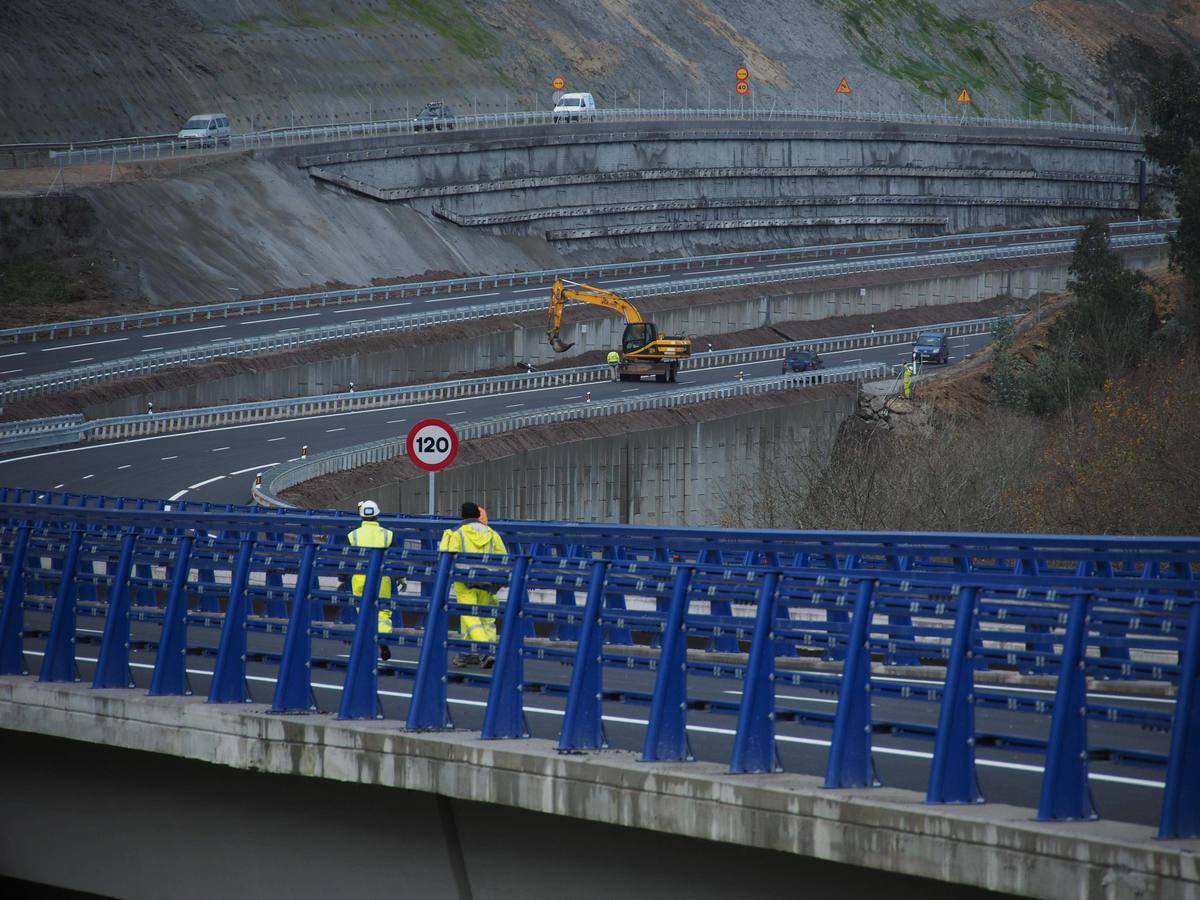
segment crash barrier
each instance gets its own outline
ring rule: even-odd
[[[558,277],[584,281],[623,276],[714,270],[787,261],[803,262],[840,255],[858,255],[969,248],[1002,243],[1074,239],[1084,226],[1070,225],[950,235],[825,244],[640,261],[600,263],[594,265],[313,292],[195,306],[174,307],[126,314],[0,329],[0,342],[44,341],[59,338],[266,313],[393,299],[401,299],[550,284]],[[1171,231],[1178,227],[1179,219],[1149,219],[1108,224],[1113,235],[1122,235]]]
[[[29,147],[32,152],[48,152],[51,163],[61,166],[102,163],[141,162],[202,154],[364,139],[413,134],[423,129],[410,118],[390,120],[282,128],[231,134],[227,140],[180,140],[167,134],[112,142],[97,141],[55,145],[5,145],[10,151]],[[709,108],[655,108],[618,108],[588,111],[587,122],[736,120],[765,122],[818,120],[939,125],[961,130],[983,127],[1019,129],[1037,132],[1058,132],[1096,140],[1105,136],[1127,139],[1135,133],[1128,127],[1071,121],[1061,122],[1013,117],[964,117],[957,115],[812,108],[787,109],[746,107]],[[455,130],[552,125],[556,121],[551,110],[539,110],[455,116],[448,127]]]
[[[975,772],[979,750],[1017,751],[1045,760],[1037,815],[1042,820],[1093,818],[1088,764],[1127,765],[1166,771],[1159,835],[1165,838],[1200,836],[1200,777],[1193,760],[1200,751],[1200,538],[763,531],[507,521],[494,523],[507,542],[507,557],[438,553],[444,519],[384,518],[397,539],[387,549],[350,548],[342,537],[357,520],[336,512],[267,510],[0,489],[0,538],[4,592],[0,628],[0,675],[35,673],[43,683],[79,679],[77,650],[95,644],[94,688],[133,688],[131,653],[153,656],[150,696],[189,694],[189,669],[211,665],[210,704],[249,701],[248,671],[274,682],[271,710],[281,713],[317,710],[312,669],[341,678],[340,719],[379,719],[381,678],[410,683],[403,728],[450,729],[450,691],[486,690],[483,739],[528,737],[523,701],[533,693],[560,698],[565,703],[558,747],[565,752],[605,747],[604,703],[648,706],[641,751],[644,760],[688,760],[688,714],[725,713],[737,720],[728,763],[731,773],[780,771],[777,741],[799,726],[831,730],[824,785],[833,788],[877,786],[871,752],[874,735],[896,735],[933,744],[927,799],[931,803],[981,802]],[[464,612],[500,618],[498,644],[468,641],[452,625]],[[1056,675],[1053,701],[988,678],[1016,672]],[[489,585],[500,597],[494,606],[462,607],[450,588],[455,581]],[[918,682],[872,672],[876,662],[934,667],[940,675]],[[1175,698],[1157,709],[1119,691],[1129,681]],[[494,670],[450,668],[451,653],[494,655]],[[834,711],[815,710],[794,694],[807,689],[837,697]],[[379,634],[376,613],[391,608],[396,631]],[[366,577],[361,599],[342,587],[355,572]],[[402,587],[391,599],[377,596],[383,574]],[[392,649],[392,661],[379,663],[380,643]],[[1089,736],[1089,723],[1103,723],[1099,741]],[[1106,682],[1103,694],[1088,693],[1096,679]]]
[[[120,378],[137,377],[169,367],[202,363],[228,357],[287,351],[326,342],[419,329],[455,322],[544,311],[549,301],[544,296],[524,298],[312,328],[216,342],[100,362],[0,382],[0,403]],[[867,273],[935,267],[971,265],[987,261],[1062,256],[1073,252],[1074,242],[1064,240],[886,258],[812,264],[797,268],[774,268],[733,275],[715,275],[626,288],[621,293],[628,298],[676,295]],[[1118,235],[1109,241],[1115,250],[1167,245],[1172,238],[1164,232]]]
[[[894,367],[880,363],[864,363],[831,368],[740,380],[595,402],[587,400],[529,413],[504,415],[460,424],[455,429],[460,439],[466,441],[551,424],[632,413],[818,385],[878,380],[891,376]],[[390,460],[407,453],[406,437],[400,436],[328,451],[293,463],[272,468],[265,483],[254,482],[250,494],[257,504],[273,507],[292,506],[278,495],[282,491],[313,478]]]
[[[170,411],[152,410],[144,414],[87,421],[78,415],[0,424],[0,452],[83,441],[111,440],[317,415],[325,415],[544,389],[555,386],[601,382],[612,378],[609,366],[604,364],[587,366],[358,391],[348,390],[333,394]],[[885,330],[719,350],[698,350],[693,356],[680,362],[681,371],[783,358],[788,350],[804,349],[828,353],[910,342],[921,332],[933,330],[954,336],[989,333],[1000,318],[991,317],[916,327]]]

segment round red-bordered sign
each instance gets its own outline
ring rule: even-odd
[[[417,466],[428,471],[438,471],[450,465],[456,457],[459,447],[459,438],[451,425],[440,419],[430,418],[418,422],[409,430],[406,440],[406,448],[409,459]]]
[[[743,80],[738,80],[735,86],[735,91],[740,95],[744,95],[750,91],[749,83]]]

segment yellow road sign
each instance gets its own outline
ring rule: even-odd
[[[835,91],[836,94],[840,94],[851,95],[852,90],[846,78],[843,77],[839,82]]]
[[[957,102],[961,104],[968,104],[972,103],[972,97],[968,88],[962,87],[957,97]]]
[[[560,90],[564,88],[566,83],[564,78],[560,76],[553,78],[552,85],[553,89]]]
[[[735,74],[735,79],[738,81],[747,81],[749,74],[748,69],[744,66],[736,69]]]
[[[747,81],[743,80],[738,80],[735,86],[735,91],[740,95],[746,95],[749,91],[749,85]]]

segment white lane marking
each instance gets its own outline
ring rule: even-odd
[[[347,429],[344,427],[337,427],[339,428],[325,429],[326,433],[330,433],[339,432]]]
[[[549,293],[551,289],[551,286],[540,286],[538,287],[521,289],[510,291],[514,294],[534,292],[538,292]]]
[[[239,475],[254,471],[259,471],[278,465],[277,461],[257,466],[252,466],[237,470],[228,474],[232,475]]]
[[[564,400],[569,400],[582,399],[584,395],[568,395],[563,397]]]
[[[69,361],[73,364],[76,363],[80,363],[92,361],[96,358],[93,357],[86,357],[84,358],[80,358]]]
[[[473,299],[481,297],[494,296],[501,292],[491,292],[489,293],[475,294],[471,295],[453,294],[440,297],[431,297],[425,298],[425,303],[443,302],[454,299]]]
[[[466,415],[470,413],[469,409],[468,410],[460,411],[451,412],[446,415],[450,416],[457,416]]]
[[[215,482],[224,479],[226,475],[219,475],[208,479],[189,486],[188,490],[194,490]]]
[[[3,359],[27,355],[27,350],[18,352],[0,355],[0,359]]]
[[[173,501],[181,498],[185,494],[187,493],[189,489],[183,489],[168,497],[168,501]]]
[[[330,311],[330,315],[339,315],[361,313],[390,308],[412,306],[412,301],[399,302],[366,307],[355,305],[347,309]]]
[[[121,466],[117,467],[119,471],[120,470],[131,468],[132,464],[126,464]]]
[[[1014,693],[1028,693],[1052,696],[1057,692],[1051,689],[1011,686],[1003,684],[994,684],[974,683],[975,692]],[[1130,695],[1118,695],[1105,693],[1087,692],[1088,698],[1145,703],[1160,703],[1174,706],[1175,702],[1174,698],[1149,697]],[[913,685],[924,685],[944,687],[944,682],[938,680],[910,678],[891,676],[871,675],[871,681]],[[776,695],[781,698],[835,703],[838,701],[795,696]],[[828,676],[830,689],[836,689],[841,678],[840,673],[833,673]],[[740,690],[724,690],[725,694],[742,695]]]
[[[90,479],[94,477],[94,474],[89,474],[82,477],[82,480],[85,480]]]
[[[507,404],[505,408],[511,409],[516,408],[522,407],[526,404],[522,403],[515,404]]]
[[[155,347],[145,348],[139,351],[145,353],[153,352],[155,351],[162,350],[165,348],[161,347]]]
[[[61,488],[65,486],[65,483],[61,483],[56,485],[55,485],[53,489],[56,490]]]
[[[321,315],[320,311],[311,313],[301,314],[272,318],[251,318],[237,323],[243,326],[254,325],[261,323],[266,323],[291,320],[313,317]]]
[[[622,390],[620,392],[624,393],[635,392],[639,390],[639,388],[628,388],[624,389],[620,389]]]
[[[408,419],[404,418],[393,420],[387,420],[386,424],[396,424],[405,422]]]
[[[211,452],[217,452],[226,451],[232,448],[229,446],[222,446],[224,447],[212,448]]]
[[[268,439],[267,442],[274,442],[288,439],[286,436],[280,436]]]
[[[617,284],[641,281],[661,280],[671,278],[671,275],[667,273],[650,276],[632,277],[620,279],[605,279],[597,283],[597,286],[603,286],[607,284]],[[731,271],[729,270],[720,270],[723,271]]]
[[[22,371],[22,369],[18,368],[17,369],[13,369],[0,372],[0,375],[14,374]]]
[[[1089,780],[1159,789],[1165,788],[1165,782],[1089,772]],[[1042,766],[976,758],[976,766],[1039,774],[1045,773]],[[931,752],[876,746],[872,747],[872,753],[930,760],[934,757]],[[828,748],[832,742],[828,740],[782,735],[776,735],[775,741]],[[690,724],[685,727],[689,731],[735,737],[736,730]],[[648,720],[603,714],[602,721],[647,726]],[[523,706],[523,712],[563,717],[565,711],[549,708]],[[447,703],[464,706],[485,707],[487,702],[449,697]],[[412,693],[382,690],[376,692],[383,696],[411,699]],[[272,684],[277,683],[277,679],[266,676],[246,675],[247,680]],[[342,692],[342,685],[312,682],[312,687]],[[212,677],[212,673],[206,670],[188,668],[186,674]],[[154,669],[154,664],[130,662],[130,666],[145,669]],[[97,663],[97,659],[77,656],[75,661]],[[44,656],[42,652],[26,650],[29,655]]]
[[[129,338],[118,338],[89,342],[67,345],[47,347],[40,350],[40,352],[47,352],[99,345],[127,341]]]
[[[148,338],[160,336],[165,336],[183,334],[210,330],[223,329],[227,327],[225,324],[219,325],[207,326],[163,332],[158,332],[142,335],[143,338]]]
[[[178,456],[174,455],[172,456],[166,456],[161,458],[162,461],[166,461],[173,460],[178,458]]]
[[[298,461],[304,457],[296,457],[294,458],[290,458],[286,461],[289,462]]]

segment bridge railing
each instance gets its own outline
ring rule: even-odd
[[[274,682],[271,708],[279,713],[316,709],[312,670],[340,680],[339,718],[376,718],[381,678],[410,681],[403,725],[415,729],[450,728],[450,691],[465,686],[486,690],[485,739],[527,736],[523,702],[535,692],[564,699],[559,745],[565,751],[605,747],[605,704],[624,703],[649,708],[642,736],[644,760],[689,759],[689,713],[726,713],[734,720],[727,762],[732,773],[778,771],[778,746],[800,739],[795,726],[829,729],[825,784],[832,788],[877,785],[872,759],[876,735],[896,735],[933,744],[927,794],[929,802],[980,802],[975,769],[994,751],[1022,752],[1044,760],[1039,818],[1090,818],[1089,766],[1127,764],[1166,771],[1160,834],[1167,838],[1200,835],[1200,791],[1192,763],[1200,748],[1200,539],[1032,535],[904,534],[678,529],[497,521],[510,554],[487,557],[437,552],[446,519],[385,519],[397,538],[387,550],[349,547],[343,537],[355,520],[329,513],[225,508],[175,509],[118,498],[60,496],[31,503],[25,492],[0,491],[3,608],[0,612],[0,675],[35,671],[42,682],[74,680],[90,665],[94,687],[147,686],[133,672],[131,653],[152,656],[151,696],[188,693],[191,668],[211,662],[208,702],[246,702],[249,673]],[[464,613],[500,619],[497,643],[471,642],[452,625]],[[452,584],[486,582],[497,585],[495,605],[463,605]],[[494,669],[453,667],[456,651],[495,656]],[[1012,683],[1021,672],[1052,677],[1045,694]],[[803,689],[837,697],[832,711],[803,701]],[[366,576],[361,599],[345,588],[354,573]],[[1148,691],[1175,701],[1155,707],[1139,699]],[[379,631],[378,609],[392,612],[392,630]],[[396,586],[393,597],[378,596],[382,574]],[[978,710],[995,710],[1003,718],[975,721]],[[379,663],[379,644],[392,648],[392,661]]]

